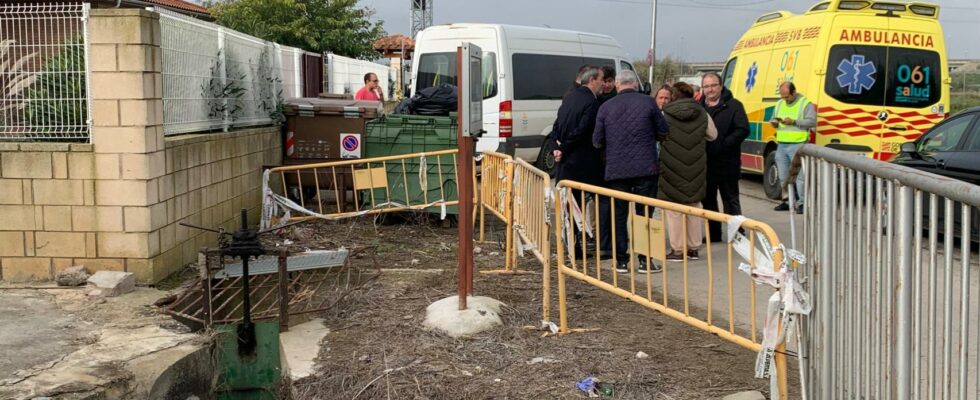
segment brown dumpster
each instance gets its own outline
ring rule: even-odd
[[[375,101],[359,101],[347,99],[312,98],[291,98],[284,102],[283,111],[286,121],[283,137],[283,165],[297,165],[327,162],[363,157],[363,144],[366,122],[379,117],[382,111],[382,103]],[[298,200],[298,196],[303,196],[307,205],[316,204],[317,183],[321,191],[328,191],[321,196],[333,195],[336,188],[341,195],[340,209],[335,205],[339,202],[324,199],[322,206],[324,212],[346,212],[348,200],[352,200],[352,195],[348,196],[353,187],[350,168],[337,168],[334,172],[329,169],[318,170],[316,176],[310,171],[299,174],[294,172],[285,174],[285,182],[289,190],[287,194]],[[354,135],[357,140],[348,140],[345,146],[341,144],[341,136]]]

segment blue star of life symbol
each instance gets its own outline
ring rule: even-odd
[[[852,55],[851,59],[842,59],[837,68],[841,73],[837,78],[837,82],[841,88],[847,87],[849,94],[859,95],[865,90],[870,90],[876,82],[874,75],[876,74],[876,68],[873,62],[865,62],[865,57],[862,55]]]
[[[756,82],[756,76],[758,72],[758,68],[756,62],[753,63],[748,70],[747,75],[747,79],[745,83],[746,91],[750,93]]]

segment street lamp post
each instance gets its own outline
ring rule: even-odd
[[[651,36],[649,55],[649,71],[648,80],[650,84],[651,88],[655,88],[654,79],[655,46],[656,26],[656,10],[657,0],[651,0],[652,2]]]

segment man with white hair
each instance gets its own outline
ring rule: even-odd
[[[625,70],[617,75],[616,82],[617,96],[603,103],[598,112],[593,140],[596,148],[605,149],[606,161],[604,174],[608,187],[615,190],[653,198],[656,196],[659,170],[658,154],[656,149],[657,141],[666,137],[669,127],[654,99],[637,91],[639,80],[633,71]],[[629,272],[628,217],[629,207],[627,202],[617,201],[615,205],[615,248],[616,268],[617,272]],[[661,266],[648,263],[645,257],[639,257],[639,273],[661,272]],[[645,212],[641,205],[636,212],[641,215]]]

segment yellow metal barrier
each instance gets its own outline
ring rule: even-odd
[[[281,207],[296,212],[300,216],[291,216],[291,220],[304,220],[320,218],[335,219],[396,212],[426,210],[445,213],[447,208],[459,204],[457,183],[459,178],[456,167],[457,149],[372,158],[277,167],[265,171],[263,187],[263,224],[267,224],[277,217],[270,209]],[[279,182],[272,183],[271,178],[278,178]],[[275,193],[280,186],[283,193]],[[290,187],[295,189],[290,197]]]
[[[736,330],[733,253],[733,243],[727,243],[727,326],[717,326],[714,314],[714,262],[711,242],[707,240],[707,309],[704,319],[690,310],[689,269],[694,260],[688,260],[686,239],[684,246],[684,257],[681,264],[667,264],[665,259],[666,249],[663,210],[699,218],[706,233],[709,220],[727,223],[733,216],[571,181],[560,181],[555,198],[559,313],[559,332],[565,334],[570,332],[568,325],[565,276],[571,277],[627,299],[756,352],[760,352],[761,344],[757,336],[755,283],[749,283],[751,320],[747,337]],[[746,220],[740,226],[749,233],[749,265],[754,270],[757,264],[758,246],[775,250],[773,264],[778,271],[783,256],[778,238],[771,227],[758,221]],[[597,250],[599,246],[600,211],[598,198],[603,196],[610,198],[611,235],[614,257],[612,261],[602,261],[597,257],[590,257],[585,241],[595,240]],[[776,371],[781,399],[786,397],[786,372],[785,345],[780,345],[775,352]],[[615,251],[617,240],[628,240],[629,273],[619,276],[615,270]],[[648,256],[662,264],[663,270],[658,280],[651,272],[638,282],[638,255]],[[629,208],[627,238],[616,238],[615,209],[625,203]],[[682,305],[671,301],[668,274],[682,273]],[[687,236],[687,218],[681,218],[683,237]],[[575,229],[582,230],[582,239],[576,239]],[[544,275],[544,286],[549,286],[548,276]],[[699,261],[697,268],[703,267]]]
[[[542,310],[543,320],[548,321],[550,313],[550,287],[549,283],[551,254],[550,243],[550,210],[551,180],[548,174],[534,167],[523,160],[518,159],[513,162],[512,217],[512,224],[517,237],[517,242],[509,256],[513,257],[512,265],[516,265],[517,255],[523,255],[523,251],[529,251],[542,265],[544,283],[543,287]]]
[[[480,167],[479,214],[480,225],[479,230],[479,241],[485,241],[485,229],[487,212],[505,224],[505,249],[504,254],[505,264],[502,270],[482,271],[487,273],[514,272],[513,219],[512,195],[513,191],[513,178],[514,170],[513,157],[505,154],[493,152],[484,152],[482,158]]]

